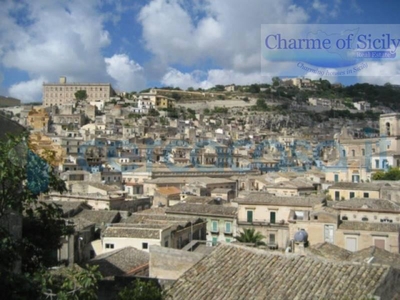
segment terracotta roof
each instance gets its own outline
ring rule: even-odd
[[[172,286],[168,293],[172,299],[222,299],[226,300],[235,299],[272,299],[276,300],[301,299],[369,299],[371,295],[380,297],[385,294],[386,299],[392,299],[399,289],[399,271],[388,266],[381,266],[340,262],[335,262],[307,256],[274,254],[261,250],[234,245],[222,244],[209,255],[197,263],[180,277]],[[392,286],[393,290],[388,290],[385,286]]]
[[[391,211],[396,212],[400,211],[400,206],[397,204],[389,200],[383,199],[360,198],[353,198],[345,201],[335,202],[332,205],[333,208],[340,209],[353,209],[362,210],[383,211]]]
[[[352,254],[352,252],[340,247],[330,243],[326,242],[322,243],[321,243],[313,245],[308,248],[306,248],[306,251],[314,255],[316,255],[327,259],[340,260],[348,260],[349,258]]]
[[[380,191],[382,185],[371,183],[362,183],[344,182],[339,182],[341,183],[336,183],[328,188],[330,190],[336,189],[355,190],[374,191]]]
[[[218,205],[183,203],[179,203],[171,207],[167,208],[166,213],[169,214],[184,214],[200,216],[214,216],[231,217],[235,217],[237,213],[237,208],[229,206]]]
[[[320,204],[324,199],[324,197],[317,197],[313,196],[307,197],[296,196],[290,197],[282,197],[271,195],[270,193],[260,192],[255,192],[251,193],[248,193],[232,201],[242,204],[255,204],[285,206],[298,206],[311,207],[317,204]]]
[[[343,222],[339,225],[338,229],[344,230],[365,231],[370,231],[389,232],[398,232],[400,229],[400,224],[390,223],[377,223],[367,222],[347,221],[341,221]]]
[[[154,225],[150,227],[128,226],[129,224],[125,225],[125,226],[121,224],[121,226],[112,226],[108,227],[104,230],[103,237],[128,238],[139,238],[156,239],[160,239],[160,232],[163,227]]]
[[[78,218],[80,219],[84,219],[93,223],[95,223],[97,227],[105,226],[106,224],[115,222],[119,221],[120,217],[120,215],[118,211],[111,211],[101,210],[97,211],[89,210],[83,210],[73,218],[74,220]]]
[[[160,194],[167,195],[171,195],[180,194],[181,192],[181,190],[179,188],[172,186],[168,187],[161,187],[157,188],[156,192],[158,192]]]
[[[121,275],[125,274],[129,272],[133,269],[149,263],[149,253],[144,251],[139,250],[133,247],[126,247],[105,253],[98,256],[88,262],[91,265],[99,265],[99,270],[104,277]]]

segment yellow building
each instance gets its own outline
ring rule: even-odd
[[[357,183],[345,182],[341,182],[333,185],[328,188],[329,194],[332,200],[338,201],[343,200],[348,200],[354,198],[371,198],[378,199],[382,197],[380,197],[381,191],[381,184],[365,183]]]
[[[174,107],[175,99],[166,97],[161,95],[156,95],[156,98],[155,105],[157,109],[170,108]]]
[[[34,133],[29,136],[29,148],[35,153],[44,159],[53,166],[57,166],[63,163],[66,156],[65,152],[60,145],[55,144],[50,138],[40,133]]]
[[[37,131],[48,132],[49,116],[47,112],[43,109],[37,109],[33,108],[28,114],[27,119],[27,124],[33,131]]]

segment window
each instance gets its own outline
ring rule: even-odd
[[[355,196],[355,192],[350,192],[349,195],[350,198],[354,198]]]
[[[353,252],[357,251],[357,238],[355,237],[346,237],[346,249]]]
[[[247,222],[252,223],[253,221],[253,211],[251,210],[247,210]]]
[[[355,157],[355,150],[352,150],[352,156]]]
[[[324,238],[325,242],[334,243],[334,226],[332,225],[325,225],[324,228]]]
[[[269,234],[269,243],[271,244],[275,244],[275,234]]]
[[[225,233],[230,233],[228,234],[232,233],[231,228],[231,222],[226,222],[225,225]]]
[[[213,237],[212,240],[212,246],[216,246],[217,244],[217,237]]]
[[[374,242],[374,246],[378,248],[385,249],[385,239],[375,239]]]
[[[270,212],[270,222],[271,224],[275,224],[276,220],[276,212]]]
[[[337,174],[334,175],[334,180],[335,182],[339,182],[339,175]]]
[[[335,191],[335,199],[336,201],[340,200],[340,192],[339,191]]]
[[[365,149],[362,149],[362,156],[365,156]]]
[[[347,216],[343,216],[342,219],[342,220],[346,220],[347,222],[348,218]]]
[[[377,158],[375,161],[375,168],[378,169],[379,167],[379,161]]]
[[[363,194],[364,199],[365,198],[369,198],[369,193],[365,192]]]
[[[218,221],[212,221],[211,226],[211,231],[214,232],[218,232]]]
[[[147,242],[143,242],[142,245],[142,249],[148,249],[148,243]]]
[[[368,221],[368,218],[364,216],[362,219],[362,221]]]
[[[164,247],[168,248],[169,246],[168,240],[167,239],[164,243]]]
[[[114,249],[114,244],[106,243],[105,246],[106,249]]]

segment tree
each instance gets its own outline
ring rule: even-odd
[[[254,243],[256,246],[261,245],[265,245],[265,243],[261,240],[265,239],[265,235],[264,237],[260,232],[257,231],[257,233],[254,228],[251,228],[247,229],[243,229],[239,236],[235,237],[237,241],[241,242],[242,243]]]
[[[173,92],[171,96],[171,97],[177,101],[181,99],[182,98],[181,94],[177,93],[178,92]]]
[[[213,89],[216,91],[225,91],[225,87],[222,85],[216,85]]]
[[[400,180],[400,168],[396,167],[390,167],[388,171],[385,172],[381,171],[376,172],[372,177],[373,180],[395,180]]]
[[[0,140],[0,275],[2,279],[0,283],[0,293],[4,299],[37,299],[46,298],[42,292],[45,289],[49,266],[54,266],[55,262],[52,255],[60,246],[61,236],[72,233],[72,231],[61,217],[61,210],[56,205],[40,203],[37,199],[39,195],[53,190],[61,193],[66,190],[64,181],[58,178],[55,171],[55,167],[31,151],[28,146],[28,132],[17,136],[9,136],[7,140]],[[83,272],[80,276],[86,281],[88,273]],[[23,224],[22,230],[15,224]],[[87,288],[83,284],[82,293]],[[58,299],[73,299],[67,297]]]
[[[103,278],[101,274],[98,270],[98,266],[88,266],[87,264],[86,269],[76,266],[69,268],[62,268],[56,271],[41,274],[43,283],[42,288],[42,299],[54,299],[79,300],[77,299],[93,300],[97,299],[98,281]]]
[[[151,108],[148,113],[149,117],[150,116],[156,117],[160,115],[160,114],[156,109],[152,108]]]
[[[268,110],[268,107],[266,103],[265,99],[259,98],[258,100],[257,98],[256,106],[257,110],[261,110],[263,111]]]
[[[281,81],[279,77],[273,77],[272,79],[272,83],[273,87],[276,87],[280,85],[280,81]]]
[[[249,88],[249,92],[252,93],[259,93],[260,91],[260,86],[257,84],[251,84]]]
[[[194,91],[194,88],[193,87],[189,87],[188,86],[187,91]]]
[[[118,300],[162,300],[163,296],[160,289],[154,282],[150,281],[141,281],[137,279],[129,286],[124,288],[118,295]]]
[[[87,95],[86,90],[79,90],[73,95],[75,95],[75,99],[79,101],[83,101],[87,99],[88,96]]]

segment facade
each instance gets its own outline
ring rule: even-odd
[[[98,100],[102,101],[107,101],[116,94],[110,83],[67,83],[66,77],[60,77],[59,83],[43,83],[43,104],[45,107],[52,106],[59,106],[75,102],[75,93],[81,90],[86,91],[87,95],[86,101],[90,102]]]
[[[28,114],[27,119],[27,123],[28,127],[32,128],[33,131],[38,131],[42,132],[47,133],[49,128],[49,120],[50,118],[47,112],[43,109],[32,109]]]

